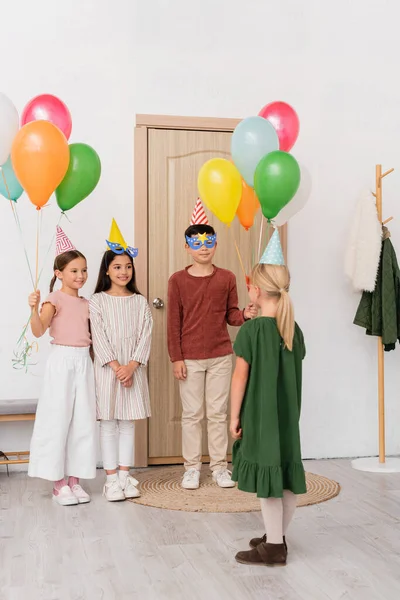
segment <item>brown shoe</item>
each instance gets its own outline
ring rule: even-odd
[[[253,565],[261,565],[273,567],[276,566],[286,566],[287,552],[283,543],[279,544],[262,543],[251,550],[238,552],[235,557],[236,561],[242,564]]]
[[[267,537],[265,533],[262,538],[254,538],[250,540],[249,544],[251,548],[255,548],[262,543],[266,543],[267,541]],[[287,552],[288,552],[285,535],[284,537],[283,535],[283,541],[286,551]]]

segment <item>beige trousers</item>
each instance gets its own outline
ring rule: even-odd
[[[186,470],[192,468],[201,469],[202,457],[202,422],[204,418],[204,406],[206,410],[208,435],[208,444],[210,459],[210,467],[212,471],[227,467],[227,451],[228,443],[227,414],[232,368],[232,355],[218,358],[202,360],[185,360],[187,371],[187,377],[185,381],[180,381],[180,392],[182,404],[182,449]]]

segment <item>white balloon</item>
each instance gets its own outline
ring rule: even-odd
[[[311,176],[307,168],[300,164],[301,176],[299,189],[293,198],[278,214],[272,221],[275,226],[283,226],[287,221],[304,208],[311,194],[312,188],[312,181]]]
[[[11,152],[11,149],[14,138],[19,129],[19,116],[17,110],[12,102],[7,96],[0,92],[0,166],[6,162]]]

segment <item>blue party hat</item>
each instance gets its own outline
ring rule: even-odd
[[[278,229],[276,229],[273,234],[260,260],[260,264],[280,265],[283,266],[285,265]]]

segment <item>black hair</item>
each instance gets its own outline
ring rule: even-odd
[[[215,231],[213,227],[209,225],[203,224],[200,224],[196,225],[192,225],[187,228],[184,235],[185,235],[185,239],[186,241],[186,237],[190,237],[203,234],[211,235],[215,235]]]
[[[57,280],[57,276],[55,275],[55,271],[57,270],[62,272],[69,263],[78,258],[83,258],[86,262],[86,257],[82,253],[75,249],[76,250],[70,250],[63,253],[57,256],[54,261],[53,268],[54,275],[50,283],[50,292],[53,292],[54,286]]]
[[[106,292],[110,289],[112,283],[110,278],[107,274],[109,267],[114,260],[119,256],[124,255],[128,257],[132,265],[132,276],[131,280],[127,283],[126,288],[131,292],[135,294],[141,295],[137,287],[136,282],[136,276],[134,263],[133,259],[126,251],[121,254],[116,254],[111,250],[107,250],[103,255],[99,271],[96,287],[94,293]]]

